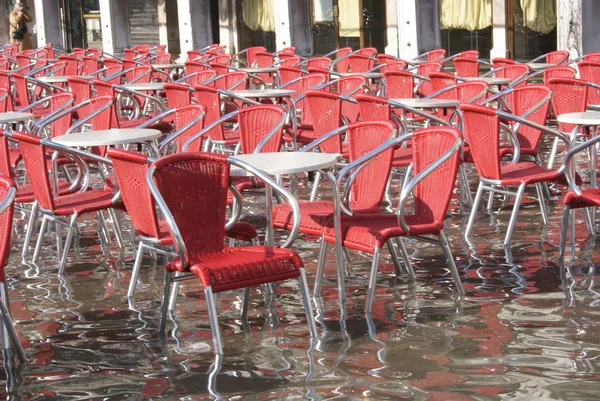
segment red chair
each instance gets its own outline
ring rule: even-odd
[[[504,66],[517,64],[518,63],[514,60],[506,58],[492,58],[491,62],[492,64],[493,69],[497,69]]]
[[[191,86],[198,85],[209,85],[214,86],[214,79],[218,74],[213,70],[204,70],[206,71],[196,72],[185,76],[176,81],[178,83],[185,83]]]
[[[435,72],[442,71],[443,67],[441,63],[437,62],[425,62],[417,65],[417,74],[422,77],[427,78],[422,80],[418,85],[418,92],[422,97],[429,95],[434,92],[433,88],[430,81],[428,79],[430,73]]]
[[[321,68],[327,70],[331,69],[332,61],[329,57],[325,57],[321,56],[323,57],[314,57],[307,60],[306,63],[307,68]]]
[[[110,148],[107,155],[112,162],[115,173],[117,184],[121,192],[122,199],[131,221],[133,229],[139,240],[138,250],[136,254],[127,296],[133,298],[145,249],[172,257],[176,256],[172,252],[166,251],[159,246],[173,245],[173,239],[168,230],[168,225],[166,221],[160,220],[156,210],[156,206],[149,189],[146,178],[149,166],[152,160],[146,154]],[[231,228],[225,232],[228,237],[236,240],[258,244],[258,236],[255,229],[249,223],[238,222]],[[241,207],[241,202],[237,205]]]
[[[272,283],[293,278],[299,278],[311,336],[316,336],[316,332],[302,261],[296,253],[285,248],[256,246],[231,248],[224,246],[225,214],[230,177],[229,172],[230,167],[225,156],[205,153],[189,153],[166,156],[154,162],[148,174],[148,182],[153,196],[165,216],[179,256],[167,264],[159,330],[164,330],[171,284],[174,280],[172,273],[194,272],[202,282],[208,306],[215,352],[222,355],[222,344],[213,294],[263,284]],[[260,177],[276,188],[279,187],[267,177]],[[194,196],[180,196],[182,190]]]
[[[476,58],[462,57],[457,57],[453,59],[454,67],[457,76],[464,77],[479,77],[479,70],[480,62]]]
[[[341,215],[341,242],[344,247],[373,254],[365,310],[367,314],[371,313],[374,297],[381,250],[386,244],[392,249],[393,260],[397,259],[391,241],[397,238],[406,237],[422,238],[428,235],[436,236],[443,251],[459,294],[465,294],[449,245],[443,230],[456,179],[462,141],[460,133],[456,129],[448,127],[431,127],[417,130],[388,143],[389,149],[408,139],[413,150],[413,178],[405,185],[401,193],[397,213],[383,213],[376,209],[369,213],[348,215]],[[323,263],[327,243],[335,243],[336,232],[331,219],[324,230],[319,264]],[[381,180],[386,183],[390,168],[379,170],[360,184],[370,193],[371,180],[376,176],[382,176]],[[381,148],[364,156],[361,161],[372,160],[386,150]],[[406,264],[410,279],[415,278],[411,274],[410,261],[407,255],[403,252],[403,258]],[[347,194],[356,183],[351,181],[342,193]],[[407,204],[409,199],[413,199],[413,212],[409,214]],[[375,199],[374,194],[368,197]]]
[[[406,70],[406,69],[408,65],[405,61],[398,60],[396,61],[391,61],[384,64],[380,64],[379,67],[380,72],[385,73],[386,71],[399,70]]]
[[[75,76],[80,75],[83,65],[80,59],[76,57],[72,56],[64,55],[60,55],[62,56],[58,56],[58,60],[66,62],[65,76]]]
[[[600,62],[600,52],[592,52],[594,53],[589,53],[583,56],[583,60],[588,61],[596,61]]]
[[[481,53],[477,50],[468,50],[459,53],[459,56],[465,58],[469,58],[478,59],[480,54]]]
[[[120,207],[118,197],[112,189],[90,189],[83,186],[78,191],[65,195],[54,196],[52,183],[50,179],[46,159],[49,150],[56,150],[67,154],[71,157],[80,158],[75,151],[58,145],[51,141],[45,140],[33,135],[19,132],[12,132],[11,136],[19,142],[28,176],[41,211],[43,216],[35,251],[32,259],[33,263],[37,262],[49,221],[67,219],[68,230],[62,257],[59,264],[59,275],[63,272],[72,243],[75,232],[79,230],[77,226],[78,217],[86,213],[103,211],[108,209]],[[87,158],[94,159],[96,163],[106,164],[107,160],[93,155],[86,155]],[[86,163],[82,159],[80,163]]]
[[[254,64],[250,67],[255,68],[262,68],[273,67],[275,61],[274,57],[272,53],[264,52],[256,52],[254,56],[255,58]],[[255,75],[263,82],[256,81],[257,84],[263,83],[268,85],[272,85],[274,77],[273,73],[256,73]]]
[[[81,61],[82,65],[81,71],[82,75],[87,75],[97,71],[100,69],[100,65],[99,60],[95,57],[85,56],[84,58],[83,56]]]
[[[519,161],[519,150],[518,139],[514,138],[515,147],[513,161],[503,164],[499,156],[500,150],[500,117],[526,124],[555,136],[564,142],[568,150],[570,140],[563,134],[520,118],[511,114],[482,106],[463,104],[460,108],[462,115],[462,124],[464,139],[468,142],[471,155],[478,173],[480,181],[465,233],[466,238],[469,238],[482,198],[484,191],[515,196],[514,204],[504,241],[504,246],[509,247],[522,197],[527,186],[535,183],[544,222],[547,225],[547,216],[546,205],[543,198],[543,183],[563,181],[562,171],[543,167],[533,162]],[[517,186],[518,190],[513,192],[500,188]]]
[[[580,79],[600,86],[600,62],[588,61],[581,61],[576,65],[579,71]],[[595,105],[600,105],[600,90],[592,87],[588,87],[588,104]],[[560,67],[563,68],[569,68],[567,67]],[[573,79],[573,76],[569,77]]]
[[[175,108],[191,104],[192,95],[191,97],[191,87],[187,85],[178,83],[164,83],[164,93],[167,100],[168,108]]]
[[[278,77],[279,85],[283,85],[289,82],[297,79],[302,77],[303,73],[300,68],[294,67],[284,66],[280,65],[278,68]]]
[[[384,76],[384,80],[385,96],[390,99],[397,98],[413,98],[415,94],[415,77],[411,72],[405,71],[387,70],[383,72]]]
[[[297,56],[281,57],[281,55],[277,63],[278,66],[284,66],[297,67],[302,61],[303,60],[299,57]]]
[[[441,62],[444,58],[446,55],[446,50],[444,49],[436,49],[429,51],[418,56],[414,59],[419,60],[424,59],[429,62]]]
[[[348,57],[352,52],[352,47],[345,47],[339,49],[335,51],[324,55],[326,58],[334,54],[338,54],[336,58],[333,62],[331,67],[332,71],[334,68],[339,72],[343,73],[348,72],[349,66],[349,61]]]
[[[576,69],[571,67],[565,66],[556,67],[545,69],[543,71],[543,78],[544,84],[548,84],[549,79],[554,78],[575,78],[577,71]],[[581,74],[587,76],[587,73],[593,71],[587,69],[585,63],[582,70],[587,71]],[[590,80],[589,79],[582,76],[582,79]],[[581,71],[581,67],[579,67]]]
[[[255,55],[259,52],[265,52],[267,51],[265,47],[259,46],[255,46],[246,49],[234,55],[234,59],[238,59],[239,61],[239,56],[243,54],[245,54],[246,58],[246,64],[248,67],[252,67],[255,63],[256,59]]]
[[[347,58],[349,65],[349,72],[365,72],[374,68],[375,64],[375,59],[369,56],[361,54],[350,54]]]
[[[433,93],[428,94],[428,97],[446,88],[454,86],[458,83],[457,78],[453,74],[442,72],[433,72],[428,75],[433,91]]]
[[[211,68],[207,65],[201,62],[195,61],[187,61],[184,63],[185,67],[186,74],[191,74],[208,70]]]
[[[215,88],[225,90],[231,91],[240,90],[244,90],[248,88],[249,75],[247,72],[241,71],[233,71],[235,72],[230,72],[223,75],[219,75],[209,81],[205,82],[205,85],[210,84],[214,85]]]
[[[5,274],[5,268],[8,262],[10,255],[10,247],[13,224],[14,203],[17,190],[16,189],[13,181],[8,177],[0,176],[0,282],[0,313],[2,320],[2,325],[3,329],[0,334],[2,341],[5,357],[9,355],[8,349],[11,348],[22,364],[26,361],[25,353],[23,349],[11,318],[8,306],[9,301],[7,284]],[[5,360],[5,365],[10,366],[10,363]]]
[[[348,98],[353,98],[357,95],[365,92],[368,88],[368,80],[362,76],[348,76],[337,79],[337,93]],[[359,110],[357,103],[350,101],[344,101],[342,104],[342,113],[345,119],[346,119],[350,122],[356,122],[358,118]]]
[[[549,64],[561,65],[567,63],[571,54],[567,51],[553,51],[548,53],[547,53],[536,58],[530,61],[530,63],[535,63],[544,61]]]

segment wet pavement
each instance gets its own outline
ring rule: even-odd
[[[351,251],[346,304],[339,308],[333,251],[327,254],[326,277],[316,308],[318,338],[310,340],[297,280],[280,283],[272,295],[259,288],[253,288],[247,322],[239,321],[240,291],[219,294],[219,321],[226,353],[218,359],[214,353],[203,290],[196,280],[183,282],[175,314],[168,322],[165,337],[158,336],[157,329],[165,260],[145,257],[134,303],[128,305],[126,297],[133,261],[132,249],[103,245],[95,234],[95,216],[89,216],[78,245],[76,259],[71,258],[63,276],[58,278],[56,254],[49,237],[38,265],[20,263],[24,215],[18,214],[10,263],[7,268],[12,313],[29,361],[3,390],[7,400],[136,400],[140,399],[189,400],[230,399],[234,400],[349,399],[386,400],[596,400],[600,398],[600,295],[595,286],[595,246],[588,240],[581,213],[577,215],[576,259],[569,265],[575,279],[561,280],[557,257],[564,187],[551,187],[550,224],[544,227],[537,201],[527,196],[521,208],[509,254],[501,246],[513,203],[497,199],[491,215],[479,213],[470,246],[463,237],[467,218],[456,199],[452,203],[446,230],[467,295],[459,300],[440,247],[411,240],[406,242],[418,280],[410,286],[405,274],[396,277],[389,254],[383,252],[372,316],[365,316],[364,309],[371,256]],[[310,287],[313,283],[319,246],[317,238],[304,236],[293,245],[305,262]],[[263,200],[258,196],[248,198],[243,219],[264,228]],[[296,193],[305,200],[309,191],[301,184]],[[477,180],[471,171],[473,191]]]

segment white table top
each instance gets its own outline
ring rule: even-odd
[[[29,113],[13,112],[3,112],[5,113],[0,113],[0,124],[12,123],[29,121],[30,120],[34,118],[33,114]]]
[[[153,64],[152,67],[158,69],[172,69],[183,68],[186,66],[182,64],[171,63],[173,64]]]
[[[540,70],[549,68],[557,66],[555,64],[545,63],[527,63],[527,65],[531,68],[535,70]]]
[[[294,174],[303,172],[307,172],[330,168],[336,165],[338,161],[338,154],[306,152],[274,152],[272,153],[263,153],[232,156],[233,159],[237,159],[246,163],[270,175],[289,174]],[[251,176],[252,174],[238,167],[232,166],[230,173],[231,176]]]
[[[596,111],[588,111],[586,112],[577,112],[561,114],[557,116],[557,121],[561,123],[592,126],[596,125],[600,125],[600,112]]]
[[[513,80],[509,78],[497,77],[462,77],[458,78],[464,81],[483,81],[491,85],[506,85],[512,82]]]
[[[296,94],[296,90],[278,89],[269,89],[257,90],[236,90],[231,92],[241,97],[252,98],[271,98],[290,97]]]
[[[66,83],[68,82],[68,78],[74,77],[89,80],[95,79],[97,77],[90,75],[86,75],[82,76],[44,76],[37,78],[40,81],[51,84],[56,83]]]
[[[351,76],[362,76],[368,79],[376,79],[381,78],[385,75],[383,73],[373,72],[356,72],[342,73],[334,72],[331,74],[334,74],[342,77]]]
[[[164,88],[164,83],[162,82],[152,82],[150,83],[140,83],[126,84],[122,85],[127,89],[138,91],[146,91],[144,90],[154,91],[163,90]]]
[[[160,138],[162,134],[160,130],[152,129],[147,129],[134,128],[130,129],[118,129],[91,131],[67,135],[58,136],[52,139],[53,141],[63,145],[72,147],[95,146],[103,146],[145,142],[151,140]]]
[[[434,99],[412,98],[397,98],[395,99],[389,99],[388,102],[391,106],[396,106],[396,107],[400,104],[413,108],[452,108],[460,106],[460,101],[456,100],[444,99]]]
[[[253,74],[262,73],[274,73],[278,71],[279,70],[275,67],[254,68],[242,67],[244,68],[236,68],[236,70],[242,71]]]
[[[402,60],[405,61],[407,64],[412,65],[417,65],[421,64],[425,62],[427,62],[427,60],[422,60],[408,59],[406,60]]]

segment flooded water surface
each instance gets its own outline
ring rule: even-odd
[[[77,244],[77,258],[71,258],[63,276],[58,277],[55,245],[49,235],[38,264],[22,264],[20,256],[26,215],[17,215],[11,259],[7,271],[13,317],[30,362],[6,383],[5,397],[16,400],[208,400],[213,399],[254,400],[335,399],[460,401],[517,400],[600,400],[600,294],[595,286],[595,244],[587,239],[581,213],[577,213],[575,259],[568,263],[572,276],[562,280],[557,260],[564,187],[551,187],[550,224],[544,227],[537,201],[529,196],[521,207],[510,253],[501,246],[513,203],[496,200],[491,216],[481,211],[474,227],[471,245],[464,238],[467,214],[454,199],[446,230],[466,292],[460,300],[440,248],[409,239],[406,244],[418,279],[410,286],[406,274],[396,276],[389,254],[383,251],[372,315],[365,316],[364,309],[372,255],[351,251],[345,305],[339,306],[334,252],[328,252],[324,287],[315,304],[318,338],[310,339],[297,280],[280,283],[272,294],[261,287],[252,289],[247,322],[239,319],[241,292],[225,292],[218,296],[220,326],[224,343],[224,356],[215,357],[203,290],[197,280],[183,282],[175,313],[162,337],[157,332],[165,259],[145,257],[134,301],[129,305],[126,297],[133,261],[132,247],[106,246],[96,236],[95,216],[84,217],[84,230]],[[305,263],[312,292],[320,239],[303,235],[293,244]],[[246,204],[243,219],[264,228],[264,199],[253,195]],[[293,188],[300,198],[307,199],[308,188]]]

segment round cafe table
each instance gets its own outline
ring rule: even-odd
[[[95,79],[97,77],[90,75],[84,75],[80,76],[43,76],[38,78],[34,78],[42,82],[50,84],[62,83],[66,83],[68,82],[68,78],[74,77],[89,80]]]
[[[152,82],[148,83],[127,83],[122,85],[124,88],[135,91],[157,91],[164,90],[164,82]]]
[[[527,64],[531,69],[536,70],[542,70],[550,68],[557,66],[556,64],[544,63],[527,63]]]
[[[115,129],[90,131],[54,137],[51,141],[70,147],[83,147],[104,146],[119,145],[133,143],[139,143],[152,141],[160,138],[162,134],[160,130],[152,129],[133,128],[129,129]]]
[[[339,77],[356,76],[362,76],[368,79],[380,79],[384,77],[384,73],[374,72],[353,72],[343,73],[335,72],[331,72],[332,75],[341,76]]]
[[[463,81],[482,81],[488,83],[489,85],[500,86],[510,84],[513,80],[509,78],[498,77],[494,77],[488,76],[490,77],[456,77],[459,79]]]
[[[34,118],[33,114],[29,113],[17,112],[5,112],[0,114],[0,124],[23,123],[30,121]]]
[[[408,107],[415,108],[433,109],[440,108],[455,108],[460,105],[460,101],[456,100],[446,99],[437,99],[415,98],[396,98],[392,99],[389,99],[388,102],[392,107],[399,107],[399,105],[404,105]]]
[[[256,99],[265,98],[290,98],[296,94],[296,90],[280,89],[251,89],[247,90],[235,90],[231,92],[245,98],[258,98]]]

